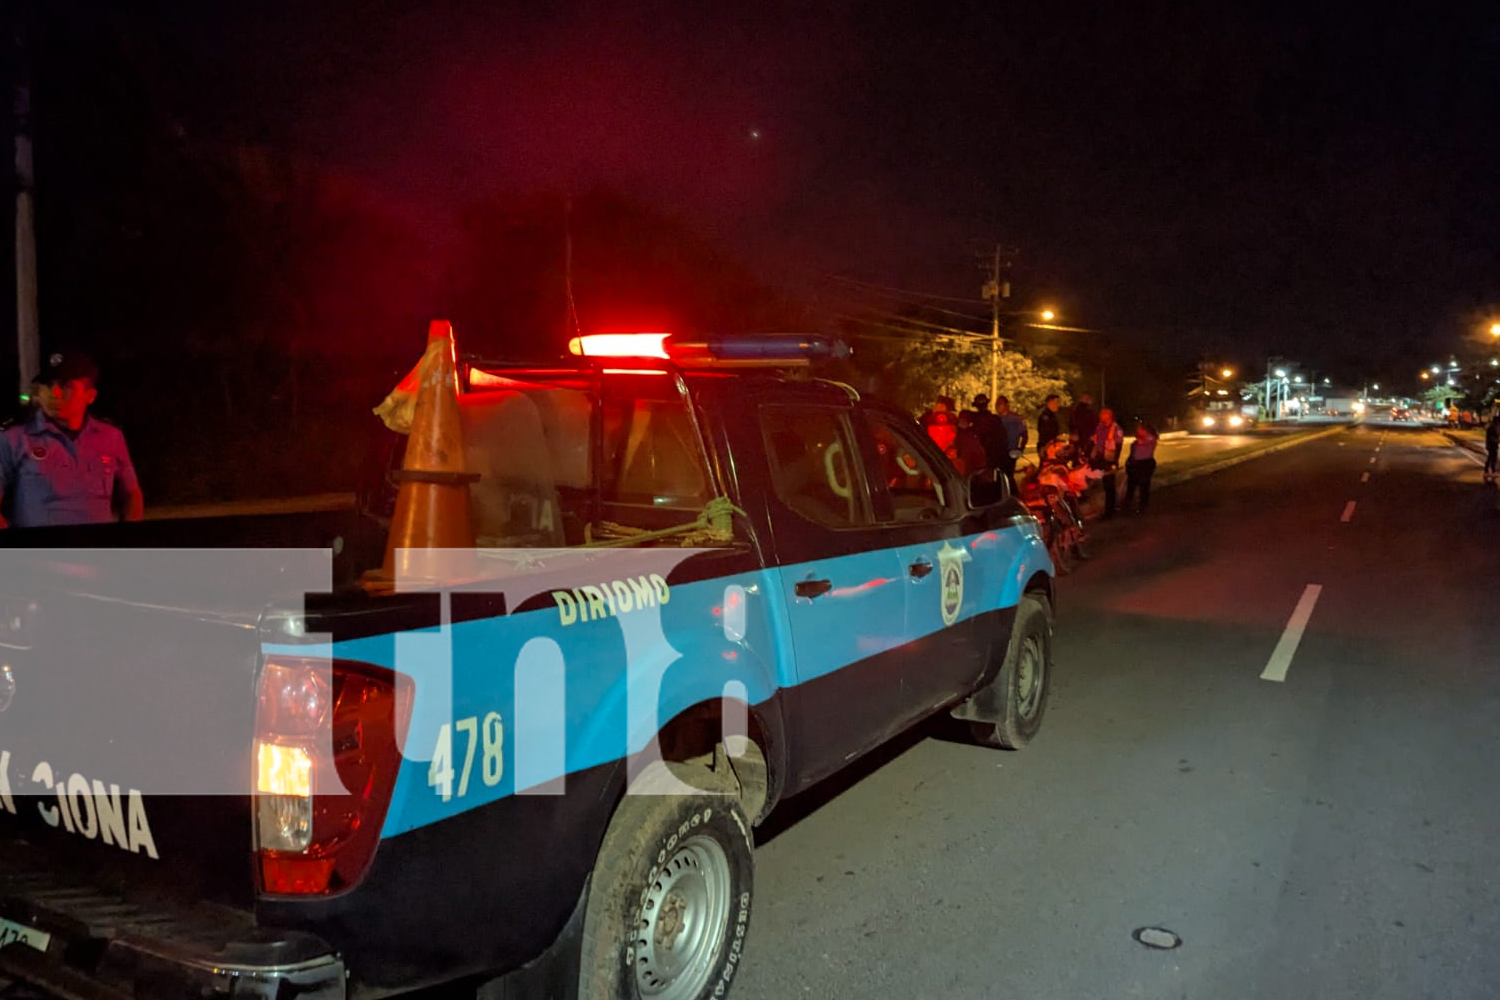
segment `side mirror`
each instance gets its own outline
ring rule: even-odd
[[[1002,472],[993,469],[974,473],[967,480],[970,507],[975,508],[988,507],[1002,502],[1009,498],[1010,492],[1009,480]]]

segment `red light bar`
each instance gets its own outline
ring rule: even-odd
[[[665,344],[669,333],[617,333],[584,335],[570,340],[568,346],[569,352],[575,355],[591,357],[654,358],[669,359]]]
[[[569,340],[568,349],[573,355],[594,358],[669,360],[684,367],[748,367],[805,365],[814,360],[846,358],[850,352],[846,344],[834,338],[813,334],[781,334],[759,333],[710,336],[688,340],[666,333],[614,333],[584,335]]]

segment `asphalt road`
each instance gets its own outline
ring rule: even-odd
[[[1209,434],[1191,433],[1185,436],[1165,438],[1158,442],[1157,457],[1159,465],[1164,466],[1171,463],[1194,463],[1206,460],[1215,455],[1290,434],[1319,428],[1310,424],[1304,425],[1288,424],[1282,427],[1264,430],[1251,434]]]
[[[1149,515],[1097,526],[1093,559],[1060,582],[1054,691],[1041,738],[1020,754],[972,748],[943,724],[926,726],[780,810],[759,833],[756,909],[735,1000],[911,998],[1147,998],[1375,1000],[1500,997],[1500,604],[1500,508],[1475,459],[1436,433],[1411,427],[1353,429],[1159,492]],[[1280,681],[1262,679],[1301,602],[1311,613]],[[1182,939],[1173,950],[1150,950],[1131,937],[1141,927],[1164,927]]]

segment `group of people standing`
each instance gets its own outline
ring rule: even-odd
[[[1036,450],[1039,460],[1067,461],[1068,451],[1099,473],[1105,507],[1103,516],[1106,520],[1116,515],[1118,487],[1117,474],[1123,457],[1126,475],[1125,509],[1143,513],[1149,505],[1151,479],[1156,467],[1155,450],[1160,435],[1147,423],[1139,420],[1128,454],[1123,455],[1125,435],[1111,408],[1095,411],[1091,395],[1083,392],[1070,412],[1066,436],[1060,420],[1061,399],[1056,393],[1048,396],[1036,419]],[[1015,484],[1016,453],[1025,451],[1031,434],[1026,419],[1012,411],[1008,398],[997,395],[991,412],[988,394],[975,395],[971,409],[959,411],[953,398],[942,395],[920,421],[964,476],[987,469],[999,469]]]

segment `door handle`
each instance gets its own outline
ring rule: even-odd
[[[916,578],[923,578],[932,573],[934,567],[930,561],[924,559],[911,563],[908,568],[911,575]]]
[[[807,580],[796,583],[794,589],[797,597],[812,599],[827,593],[832,589],[832,581],[825,579]]]

